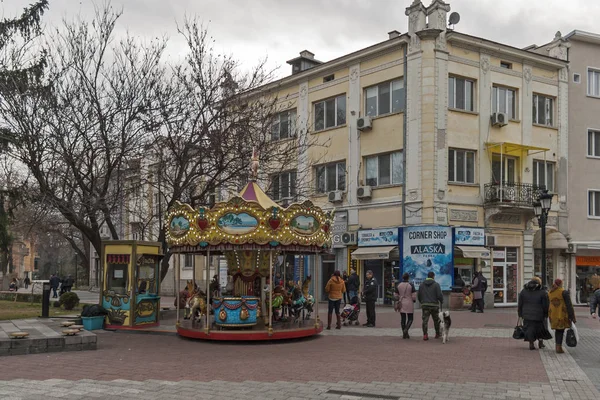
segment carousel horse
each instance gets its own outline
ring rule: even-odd
[[[307,312],[306,311],[305,319],[309,319],[313,311],[314,303],[314,299],[312,295],[310,295],[309,291],[309,287],[311,280],[311,275],[307,276],[302,285],[302,293],[306,300],[304,308],[305,308]]]
[[[284,306],[290,305],[290,300],[282,286],[278,286],[273,289],[273,295],[268,294],[268,299],[267,301],[272,310],[273,314],[273,321],[286,321],[283,310],[284,310]],[[265,287],[265,291],[269,292],[269,289]]]
[[[185,319],[196,318],[197,322],[200,322],[201,318],[206,315],[207,311],[206,298],[206,294],[200,290],[198,288],[191,280],[187,282],[187,289],[190,294],[186,301],[186,314],[184,318]],[[196,312],[200,312],[197,318],[196,317]]]
[[[307,306],[307,301],[302,292],[299,286],[295,286],[291,294],[291,300],[289,308],[291,316],[293,316],[294,320],[293,322],[297,322],[302,314],[304,310],[308,311]]]

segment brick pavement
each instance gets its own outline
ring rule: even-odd
[[[332,330],[317,338],[284,343],[264,344],[242,344],[197,342],[176,337],[104,332],[98,334],[98,350],[92,354],[80,353],[49,354],[11,357],[11,369],[1,368],[0,398],[39,399],[63,394],[69,398],[105,398],[113,396],[135,399],[177,399],[182,398],[219,399],[340,398],[351,399],[387,398],[466,399],[472,398],[599,399],[600,394],[570,354],[591,353],[586,340],[563,355],[557,355],[551,350],[553,343],[549,341],[547,350],[531,352],[525,343],[510,339],[512,328],[502,327],[514,325],[514,312],[501,310],[482,314],[455,312],[451,340],[446,346],[435,340],[424,342],[417,337],[418,327],[413,333],[416,337],[408,341],[398,338],[397,313],[384,311],[379,314],[383,328],[345,328],[340,331]],[[600,339],[600,330],[581,327],[582,336]],[[355,372],[348,372],[348,366],[355,366]],[[468,327],[477,324],[478,329]]]

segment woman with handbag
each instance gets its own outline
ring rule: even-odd
[[[530,350],[535,350],[534,342],[537,340],[539,349],[545,348],[543,341],[553,338],[547,329],[545,322],[548,316],[549,307],[549,303],[547,291],[542,288],[540,277],[535,277],[525,285],[523,290],[520,292],[518,300],[518,312],[519,318],[522,318],[524,323],[523,327],[525,331],[525,341],[529,342],[529,346]]]
[[[416,300],[416,290],[413,284],[408,281],[410,277],[408,273],[404,273],[402,277],[403,281],[397,286],[398,295],[397,310],[401,315],[401,324],[403,335],[403,339],[410,339],[409,330],[413,322],[414,310],[414,303]]]
[[[325,292],[328,293],[328,323],[326,329],[331,330],[332,315],[335,310],[336,316],[336,329],[341,329],[340,304],[342,300],[343,295],[346,291],[345,284],[342,278],[339,270],[336,270],[330,279],[327,283],[325,288]]]
[[[569,292],[562,287],[563,283],[561,279],[556,279],[549,293],[549,318],[552,330],[555,330],[556,353],[564,353],[562,346],[565,329],[569,329],[572,323],[576,322],[575,312],[571,301]]]

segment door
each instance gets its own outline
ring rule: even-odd
[[[494,248],[493,253],[493,269],[492,273],[493,279],[493,285],[494,303],[500,305],[512,305],[517,303],[518,299],[518,248]]]
[[[518,182],[518,160],[513,157],[502,156],[498,154],[493,154],[492,161],[492,181],[499,183],[501,182],[506,183],[513,184]]]
[[[328,298],[327,294],[325,291],[325,287],[327,283],[332,276],[335,270],[335,255],[331,255],[327,254],[322,256],[322,269],[321,267],[322,274],[320,286],[321,286],[320,293],[321,291],[321,300],[327,300]]]
[[[363,275],[360,280],[364,283],[366,280],[366,271],[371,270],[374,278],[377,282],[377,303],[381,303],[383,299],[384,295],[383,286],[384,279],[383,274],[383,264],[382,260],[365,260],[364,262]]]

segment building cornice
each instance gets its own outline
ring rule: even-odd
[[[536,66],[553,69],[561,69],[567,66],[568,62],[513,47],[490,41],[485,39],[467,35],[453,31],[447,33],[447,41],[452,44],[457,44],[461,47],[467,46],[483,52],[505,56]]]
[[[576,40],[596,44],[600,44],[600,34],[592,33],[579,30],[574,30],[563,37],[564,39],[571,40]]]

